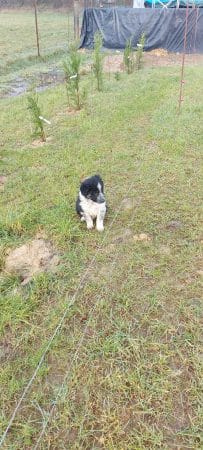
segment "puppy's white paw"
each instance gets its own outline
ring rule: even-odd
[[[84,222],[85,220],[85,218],[83,217],[81,217],[81,222]]]
[[[96,226],[97,231],[101,232],[104,231],[104,226],[101,224],[100,224]]]
[[[93,223],[88,223],[87,226],[88,231],[89,230],[93,229]]]

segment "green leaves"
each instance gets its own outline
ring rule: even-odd
[[[143,33],[140,38],[136,48],[135,53],[132,44],[132,40],[130,39],[126,42],[126,46],[124,52],[123,63],[127,73],[129,74],[133,73],[135,69],[138,70],[142,69],[143,63],[143,55],[145,42],[146,38],[145,39],[145,34]]]
[[[145,34],[143,33],[140,38],[139,43],[138,41],[136,52],[135,54],[136,58],[135,65],[137,70],[140,70],[142,68],[143,64],[143,57],[144,47],[146,39]]]
[[[127,40],[125,49],[124,50],[123,62],[125,67],[128,74],[130,74],[133,72],[134,68],[134,60],[132,44],[131,39],[130,39],[128,40]]]
[[[36,93],[34,93],[27,96],[27,102],[28,106],[27,107],[30,112],[31,118],[32,123],[34,128],[33,137],[37,138],[38,136],[44,143],[46,140],[46,138],[44,130],[43,120],[41,115],[41,111],[39,106],[38,103],[38,97]]]
[[[78,53],[76,44],[72,44],[70,47],[69,54],[67,60],[63,62],[63,68],[65,76],[66,87],[68,102],[68,107],[74,106],[74,108],[78,110],[82,107],[84,96],[80,89],[80,73],[81,61],[82,59],[80,54]]]

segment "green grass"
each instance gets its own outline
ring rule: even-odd
[[[1,174],[8,176],[1,198],[1,263],[3,268],[6,251],[30,240],[40,231],[50,239],[60,255],[60,263],[55,274],[42,274],[23,288],[16,277],[8,277],[2,271],[1,292],[1,422],[3,431],[14,408],[66,306],[74,294],[85,269],[95,254],[96,259],[73,306],[69,310],[60,334],[55,340],[21,408],[7,437],[5,449],[32,449],[36,441],[67,372],[67,378],[39,449],[87,449],[130,450],[187,448],[202,449],[201,368],[202,347],[201,308],[202,185],[201,180],[203,106],[200,94],[202,85],[202,68],[191,68],[186,71],[185,97],[180,116],[177,115],[179,68],[146,69],[131,76],[122,74],[120,82],[105,79],[105,93],[96,93],[87,77],[85,83],[90,91],[86,107],[78,113],[68,115],[64,85],[39,94],[44,116],[50,119],[53,125],[46,130],[51,139],[42,147],[32,147],[25,96],[2,101],[2,147]],[[95,232],[86,232],[84,225],[79,223],[74,210],[75,200],[80,178],[96,172],[100,173],[105,181],[109,209],[103,236]],[[127,198],[135,202],[132,209],[121,207],[112,229],[110,225],[122,200]],[[136,241],[132,236],[146,232],[152,239],[146,242]],[[180,221],[181,226],[174,230],[167,226],[171,220]],[[74,356],[84,331],[86,335],[74,360]],[[133,188],[127,192],[132,181]]]
[[[35,25],[34,11],[23,11],[19,9],[19,11],[2,11],[0,15],[1,38],[0,55],[1,86],[0,93],[4,94],[10,90],[11,86],[22,81],[32,81],[40,72],[45,74],[53,69],[57,69],[61,67],[61,62],[67,51],[69,43],[73,41],[74,37],[73,30],[73,12],[60,12],[38,11],[39,42],[40,44],[40,58],[37,57]]]

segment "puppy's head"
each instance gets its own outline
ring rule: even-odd
[[[104,189],[103,182],[100,176],[99,175],[95,175],[83,181],[80,187],[80,190],[83,196],[97,203],[101,203],[105,202],[104,192],[103,189]]]

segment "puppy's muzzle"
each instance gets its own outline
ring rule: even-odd
[[[104,203],[105,202],[105,198],[103,194],[101,193],[100,193],[97,198],[97,202],[100,203]]]

